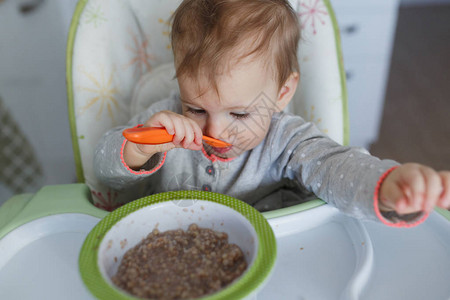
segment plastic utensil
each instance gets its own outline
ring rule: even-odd
[[[134,143],[143,144],[162,144],[172,142],[174,136],[167,132],[165,128],[143,127],[139,127],[137,128],[128,128],[123,131],[123,136],[128,140]],[[226,148],[232,145],[220,140],[203,135],[203,140],[208,144],[214,147],[221,148]]]

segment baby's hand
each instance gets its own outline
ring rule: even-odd
[[[170,111],[162,111],[153,115],[144,125],[146,127],[162,127],[166,129],[168,133],[174,135],[172,142],[158,145],[153,145],[137,144],[127,141],[124,150],[124,160],[129,167],[135,169],[140,167],[146,163],[150,158],[150,157],[159,152],[166,152],[176,147],[180,148],[184,148],[192,150],[202,150],[202,131],[196,122],[184,116]]]
[[[144,125],[147,127],[162,127],[166,129],[168,133],[174,135],[173,142],[165,144],[167,149],[162,152],[167,151],[176,147],[194,150],[202,150],[202,131],[195,121],[184,116],[170,111],[162,111],[153,115]]]
[[[379,201],[380,210],[388,211],[393,210],[400,214],[406,214],[421,211],[429,213],[437,206],[444,208],[450,208],[450,171],[437,172],[429,167],[413,163],[409,163],[400,166],[394,170],[386,177],[381,186]]]

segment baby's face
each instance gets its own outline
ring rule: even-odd
[[[263,65],[261,61],[256,59],[252,62],[240,63],[228,72],[217,76],[218,94],[213,86],[209,86],[206,79],[197,82],[187,77],[179,78],[180,94],[183,110],[183,115],[194,120],[200,127],[204,134],[230,143],[233,146],[226,148],[214,148],[204,143],[204,147],[207,152],[222,158],[232,158],[238,156],[244,152],[253,148],[260,144],[267,134],[273,113],[280,110],[277,106],[277,101],[279,97],[278,87],[270,72]]]

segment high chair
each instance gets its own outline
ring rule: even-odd
[[[93,203],[98,207],[110,210],[140,195],[133,195],[133,191],[119,192],[106,188],[95,177],[93,170],[93,149],[100,137],[110,128],[127,122],[133,115],[157,101],[168,97],[171,91],[177,88],[177,83],[172,79],[174,75],[173,58],[169,39],[170,27],[168,21],[180,1],[115,1],[102,5],[95,1],[83,2],[84,10],[74,17],[80,20],[73,40],[69,41],[69,50],[73,48],[73,55],[68,56],[67,78],[68,82],[69,111],[78,180],[87,184],[91,189]],[[327,5],[313,1],[295,1],[291,3],[297,10],[302,23],[303,36],[299,51],[301,78],[297,94],[288,109],[315,123],[325,132],[337,141],[345,144],[348,140],[347,98],[340,46],[333,19],[327,11]],[[311,12],[315,7],[318,12]]]
[[[178,88],[174,76],[173,59],[169,40],[170,28],[169,19],[181,0],[80,0],[74,13],[67,46],[67,80],[69,115],[77,174],[79,183],[45,187],[35,194],[17,195],[6,202],[0,211],[0,299],[29,299],[33,298],[60,299],[93,299],[79,278],[76,260],[79,248],[88,232],[110,211],[125,203],[140,197],[139,190],[119,192],[102,185],[94,176],[93,163],[94,147],[101,136],[111,128],[125,123],[135,114],[151,104],[168,96],[170,91]],[[277,265],[272,278],[258,295],[258,299],[388,299],[440,299],[449,299],[450,287],[447,282],[450,277],[450,214],[442,210],[432,214],[424,224],[414,229],[392,229],[380,224],[358,221],[343,215],[317,198],[305,203],[264,213],[276,234],[278,246]],[[301,78],[295,97],[287,110],[315,123],[322,131],[341,144],[347,145],[349,136],[346,86],[338,26],[329,0],[291,0],[302,26],[302,37],[299,47]],[[60,261],[55,266],[38,269],[31,254],[49,262]],[[37,270],[26,271],[28,262]]]

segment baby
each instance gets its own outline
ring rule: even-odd
[[[300,34],[297,16],[286,0],[184,0],[174,14],[171,38],[177,79],[181,92],[173,94],[167,99],[154,104],[136,116],[126,125],[107,132],[98,144],[94,161],[97,177],[115,189],[131,188],[144,180],[149,194],[174,190],[199,189],[226,194],[242,200],[262,211],[288,206],[317,196],[345,213],[354,217],[380,221],[391,226],[412,226],[424,221],[435,206],[450,208],[450,172],[437,172],[426,166],[412,163],[401,165],[394,161],[378,159],[354,148],[341,146],[322,133],[311,123],[307,123],[300,117],[283,112],[295,93],[300,76],[297,53]],[[160,145],[135,144],[123,138],[122,130],[134,126],[162,127],[175,136],[172,142]],[[231,146],[224,148],[216,148],[202,142],[203,134],[228,142]]]

